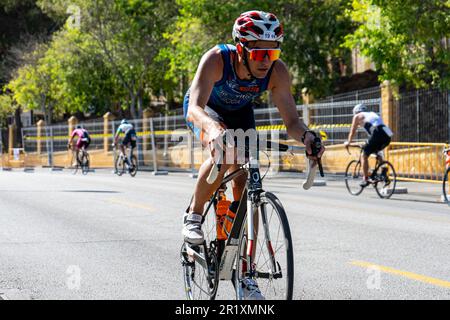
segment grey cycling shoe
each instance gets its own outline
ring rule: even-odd
[[[202,229],[201,230],[202,215],[193,212],[188,214],[184,214],[183,219],[183,227],[182,232],[185,241],[191,244],[198,245],[202,244],[204,240],[204,235]]]

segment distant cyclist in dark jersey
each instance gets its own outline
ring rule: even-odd
[[[288,134],[296,140],[305,144],[307,152],[311,154],[312,146],[315,136],[299,118],[295,102],[290,90],[291,80],[286,66],[279,58],[281,52],[280,45],[283,39],[282,25],[274,14],[258,11],[250,11],[239,15],[234,24],[232,34],[236,46],[221,44],[209,50],[203,55],[192,83],[184,99],[184,114],[188,125],[205,147],[214,145],[215,140],[221,136],[225,129],[256,129],[253,108],[253,100],[267,90],[272,91],[272,98],[287,128]],[[194,244],[202,244],[204,237],[201,228],[202,213],[206,202],[213,191],[217,189],[226,171],[238,169],[238,165],[224,163],[215,184],[207,184],[206,179],[213,165],[211,157],[200,168],[192,202],[188,213],[184,215],[183,234],[185,241]],[[234,200],[238,201],[245,187],[246,177],[242,175],[232,181]],[[261,297],[259,289],[252,279],[248,279],[247,296]],[[319,158],[324,151],[323,146],[318,155]],[[316,161],[317,157],[309,156]]]
[[[87,150],[88,146],[90,145],[91,139],[87,130],[82,127],[81,125],[77,125],[75,129],[73,130],[69,139],[68,146],[69,147],[71,146],[76,135],[78,137],[77,142],[75,146],[75,150],[77,158],[78,159],[80,150]]]
[[[371,183],[369,176],[368,161],[369,155],[380,152],[390,144],[393,134],[389,127],[384,124],[380,116],[373,112],[368,112],[367,107],[363,104],[358,104],[353,109],[353,117],[352,126],[348,137],[348,141],[344,142],[344,146],[348,146],[351,142],[355,134],[358,127],[364,128],[369,136],[368,142],[363,148],[363,154],[361,159],[363,172],[363,180],[360,184],[363,188]]]
[[[133,125],[127,121],[129,120],[123,119],[120,124],[120,125],[117,130],[114,137],[114,142],[113,146],[117,145],[120,133],[124,133],[124,135],[125,135],[120,145],[120,149],[122,153],[125,157],[125,161],[128,161],[128,157],[127,157],[125,149],[129,144],[131,146],[131,150],[130,159],[133,152],[133,149],[136,148],[137,135]],[[129,162],[130,168],[129,170],[132,170],[131,165],[132,167],[131,161]]]

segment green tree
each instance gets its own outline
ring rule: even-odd
[[[91,1],[74,1],[80,6],[82,14],[81,25],[82,31],[89,35],[97,45],[104,58],[105,63],[123,87],[127,92],[131,114],[136,118],[142,116],[144,95],[149,87],[152,70],[159,70],[155,65],[155,59],[160,49],[163,45],[162,31],[169,25],[173,15],[171,1],[117,0],[113,1],[105,0],[95,0]]]
[[[359,25],[355,32],[347,36],[345,44],[348,48],[358,48],[363,55],[370,58],[375,64],[380,73],[381,80],[392,80],[400,84],[411,84],[417,87],[440,86],[444,88],[449,88],[450,82],[449,70],[450,60],[449,40],[450,36],[450,1],[434,0],[425,0],[421,1],[413,0],[354,0],[353,9],[347,13]]]
[[[286,36],[282,46],[282,59],[286,61],[294,78],[295,90],[298,94],[303,87],[308,87],[317,97],[332,92],[333,85],[341,74],[340,65],[349,63],[350,51],[340,46],[346,34],[352,30],[351,20],[342,13],[349,7],[349,1],[287,0],[258,1],[254,0],[241,1],[211,0],[177,0],[180,7],[180,12],[174,27],[164,35],[172,45],[161,51],[161,55],[170,61],[167,77],[186,82],[192,79],[201,56],[205,51],[218,43],[233,43],[231,32],[234,21],[242,12],[254,9],[273,12],[277,15],[284,26]]]

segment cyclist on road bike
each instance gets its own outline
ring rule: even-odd
[[[134,128],[133,124],[129,123],[127,119],[123,119],[120,124],[115,134],[114,139],[113,148],[116,144],[117,145],[120,133],[124,133],[125,135],[120,145],[120,149],[122,153],[125,157],[125,161],[129,161],[126,155],[126,151],[125,150],[127,146],[131,145],[132,150],[131,151],[131,155],[132,153],[134,148],[136,148],[136,142],[137,138],[135,129]],[[130,165],[129,171],[130,170],[132,170],[131,166],[132,166],[131,160],[128,164]]]
[[[213,165],[212,157],[214,151],[211,147],[226,129],[256,130],[253,108],[253,100],[267,90],[272,91],[272,98],[287,128],[288,134],[296,140],[305,144],[309,158],[315,160],[323,155],[324,147],[316,156],[312,156],[312,144],[316,135],[298,118],[295,101],[290,90],[291,82],[286,65],[279,58],[281,51],[280,46],[283,39],[282,25],[274,14],[260,11],[249,11],[239,15],[234,24],[232,34],[235,45],[220,44],[206,52],[201,59],[196,74],[184,100],[184,114],[188,126],[201,141],[204,147],[210,146],[211,158],[204,162],[200,168],[192,202],[188,212],[183,217],[183,228],[182,233],[186,242],[193,244],[202,244],[204,239],[201,223],[204,206],[214,190],[218,187],[226,171],[238,169],[238,165],[223,163],[215,183],[207,184],[206,179]],[[246,177],[241,175],[232,182],[234,201],[238,201],[245,187]],[[263,298],[255,281],[249,278],[245,285],[244,291],[247,297]]]
[[[69,149],[72,144],[75,137],[76,136],[78,137],[77,142],[75,146],[75,150],[77,159],[79,159],[79,151],[82,150],[86,150],[90,144],[91,140],[91,139],[87,130],[82,127],[82,125],[77,125],[75,129],[73,131],[71,135],[68,144]]]
[[[384,124],[380,116],[373,112],[368,112],[367,107],[363,104],[357,104],[353,109],[353,119],[351,129],[348,137],[348,141],[343,142],[346,147],[351,143],[358,127],[361,127],[365,129],[369,136],[368,142],[363,149],[363,154],[361,159],[363,172],[363,180],[360,184],[361,187],[366,187],[372,182],[369,176],[369,168],[368,159],[371,154],[375,154],[381,151],[390,144],[393,134],[389,127]]]

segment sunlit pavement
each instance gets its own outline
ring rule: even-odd
[[[185,299],[178,252],[181,245],[181,216],[189,201],[195,181],[184,173],[155,176],[148,172],[139,172],[135,179],[125,175],[119,178],[107,170],[98,170],[85,176],[40,169],[31,174],[20,171],[0,172],[0,299]],[[279,177],[265,179],[265,189],[274,192],[281,200],[288,214],[292,234],[295,257],[294,299],[450,299],[450,275],[448,251],[450,244],[450,207],[440,202],[441,186],[427,183],[399,183],[399,187],[407,187],[408,194],[397,194],[388,200],[379,199],[372,187],[357,197],[349,195],[341,179],[327,179],[327,185],[306,191],[301,188],[302,178],[297,174],[284,174]],[[230,283],[220,283],[218,298],[225,299],[234,297]]]

